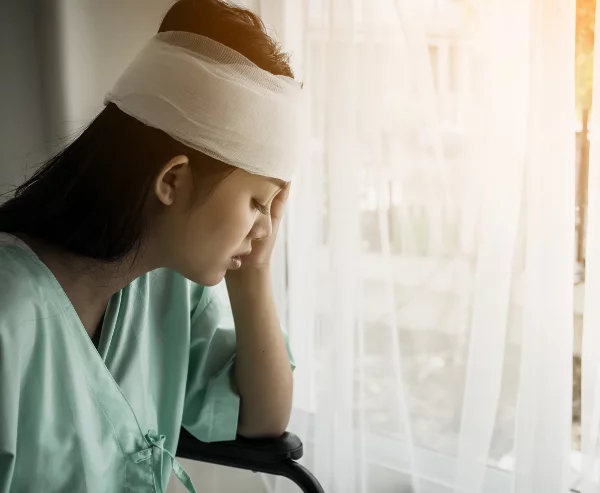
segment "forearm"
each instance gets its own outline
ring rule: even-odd
[[[251,437],[280,436],[287,427],[291,413],[293,384],[291,366],[275,308],[269,270],[249,269],[228,274],[227,283],[236,329],[237,349],[235,369],[236,382],[241,399],[240,414],[238,431],[240,435]]]

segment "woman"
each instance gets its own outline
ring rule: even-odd
[[[168,11],[159,31],[127,69],[107,97],[106,108],[75,141],[50,160],[0,208],[0,492],[80,492],[165,491],[172,468],[190,491],[195,491],[187,476],[173,458],[181,425],[202,441],[231,440],[238,434],[248,437],[278,436],[286,430],[291,410],[292,367],[274,308],[269,264],[288,193],[295,151],[294,110],[300,90],[286,59],[253,13],[217,0],[181,0]]]

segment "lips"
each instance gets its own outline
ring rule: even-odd
[[[231,257],[230,262],[230,269],[238,269],[241,267],[242,263],[242,257],[249,255],[251,252],[251,250],[247,250],[247,251],[237,254]]]

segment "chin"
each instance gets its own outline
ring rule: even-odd
[[[206,273],[190,272],[185,273],[181,272],[179,273],[189,280],[199,285],[209,287],[217,285],[224,279],[226,272],[224,269],[223,271]]]

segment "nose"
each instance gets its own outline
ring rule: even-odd
[[[259,214],[256,221],[253,226],[252,230],[250,232],[250,236],[252,240],[264,240],[270,238],[272,234],[272,223],[270,215]]]

